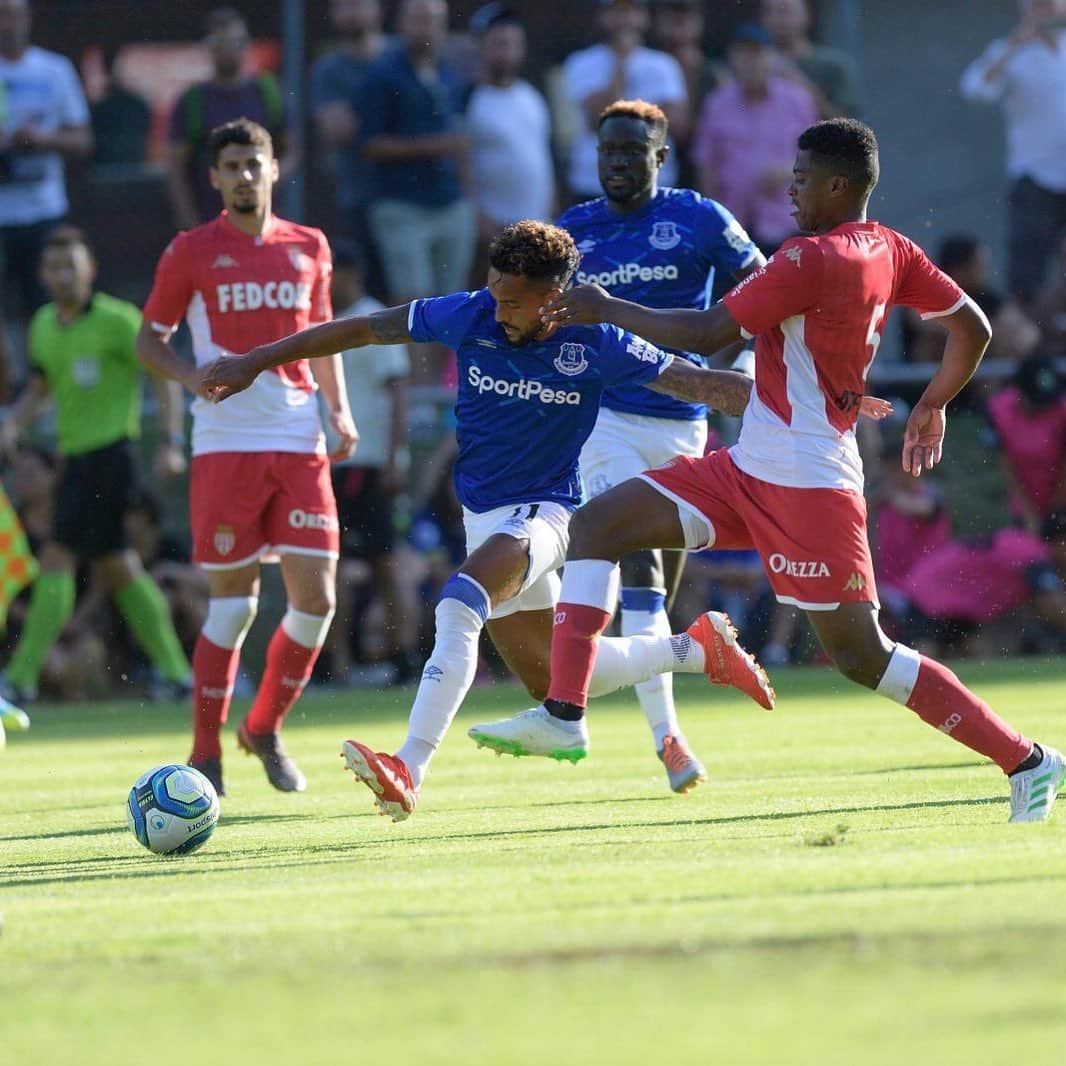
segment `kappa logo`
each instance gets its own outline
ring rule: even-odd
[[[216,550],[220,555],[225,556],[229,554],[234,550],[236,543],[236,535],[233,526],[221,525],[216,528],[213,539],[213,543]]]
[[[829,566],[823,562],[811,560],[801,561],[790,560],[780,553],[775,553],[770,556],[769,563],[771,572],[775,574],[784,574],[791,577],[807,578],[826,577],[831,576]]]
[[[220,269],[238,267],[237,261],[227,254],[221,253],[214,261],[211,266],[212,269]]]
[[[664,251],[675,248],[682,239],[675,222],[671,221],[659,221],[654,224],[648,241],[654,248]]]
[[[794,246],[789,248],[783,253],[784,257],[789,259],[791,261],[798,267],[800,267],[801,263],[802,248],[798,246]]]
[[[844,591],[861,591],[865,590],[867,583],[863,575],[857,572],[853,572],[849,577],[844,587]]]
[[[568,376],[575,376],[586,370],[589,364],[585,356],[585,346],[578,343],[565,343],[560,346],[560,351],[554,362],[556,369]]]

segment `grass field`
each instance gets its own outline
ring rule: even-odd
[[[634,699],[627,694],[594,705],[592,759],[577,767],[493,758],[463,736],[470,722],[519,710],[527,701],[509,687],[475,692],[438,758],[417,815],[404,825],[387,823],[340,769],[339,741],[350,734],[390,750],[401,738],[408,694],[309,696],[288,725],[288,743],[310,780],[304,796],[279,796],[227,735],[227,797],[217,833],[199,854],[164,860],[142,851],[124,827],[126,789],[143,769],[187,755],[186,711],[178,706],[90,705],[38,710],[30,735],[12,737],[0,761],[0,1062],[14,1066],[164,1062],[227,1064],[360,1062],[396,1064],[677,1063],[1044,1064],[1066,1057],[1066,804],[1049,825],[1007,826],[1006,784],[998,772],[903,710],[819,671],[778,673],[779,709],[770,715],[687,678],[678,687],[689,739],[708,763],[712,782],[686,798],[669,795]],[[1066,741],[1065,663],[1026,661],[967,667],[962,674],[1019,727],[1060,745]]]

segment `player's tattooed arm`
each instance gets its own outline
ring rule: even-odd
[[[688,402],[704,404],[730,416],[741,416],[747,405],[753,383],[752,379],[746,375],[732,371],[702,369],[682,359],[677,358],[652,382],[646,383],[646,387],[675,397]]]
[[[377,343],[387,344],[404,343],[411,340],[409,329],[410,311],[410,303],[375,312],[369,316],[370,327]]]
[[[705,310],[677,309],[658,310],[612,297],[598,285],[583,285],[568,290],[542,308],[542,318],[546,325],[555,323],[558,327],[605,322],[616,325],[662,347],[709,355],[741,338],[740,328],[722,303]]]
[[[201,373],[202,384],[211,398],[217,402],[249,387],[260,372],[298,360],[329,357],[344,350],[382,343],[398,343],[411,339],[408,328],[409,304],[375,312],[368,316],[354,316],[316,325],[275,342],[257,347],[243,356],[225,356],[205,367]]]

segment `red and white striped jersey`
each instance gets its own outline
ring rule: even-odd
[[[773,484],[796,487],[862,490],[864,474],[855,438],[855,425],[869,370],[876,355],[889,309],[897,304],[917,309],[925,319],[950,314],[964,304],[964,293],[954,281],[932,264],[923,251],[909,239],[876,221],[842,224],[824,235],[788,239],[765,264],[724,296],[725,305],[746,336],[756,336],[755,383],[744,417],[740,438],[730,453],[740,470]]]
[[[153,288],[144,309],[144,318],[160,333],[169,334],[185,317],[190,327],[197,366],[276,340],[332,317],[329,289],[333,261],[322,231],[273,217],[260,237],[248,235],[230,224],[224,211],[215,220],[175,236],[158,263]],[[307,453],[325,450],[309,362],[301,360],[261,374],[249,389],[217,405],[195,399],[192,453],[281,451]]]

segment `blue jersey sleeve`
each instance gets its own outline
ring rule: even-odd
[[[727,208],[712,199],[700,198],[696,233],[701,252],[707,257],[717,270],[732,276],[752,263],[759,251],[741,224]]]
[[[477,302],[478,292],[461,292],[442,297],[415,300],[410,304],[409,332],[412,339],[417,342],[438,342],[456,350],[468,333],[473,319],[477,312]]]
[[[673,360],[674,356],[661,350],[649,342],[633,334],[610,325],[604,325],[599,351],[602,376],[605,386],[614,387],[625,385],[642,385],[656,379]]]

